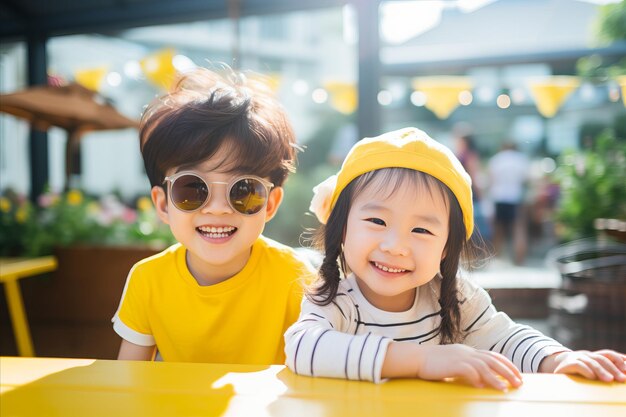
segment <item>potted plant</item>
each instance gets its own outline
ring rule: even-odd
[[[32,227],[33,207],[29,200],[24,196],[20,195],[9,190],[5,194],[0,196],[0,256],[5,257],[14,257],[26,254],[25,245],[25,236],[30,235],[30,230]]]
[[[149,198],[140,196],[133,205],[125,204],[116,195],[107,195],[99,198],[91,197],[78,190],[71,190],[62,194],[47,193],[39,197],[36,206],[24,197],[12,192],[6,192],[0,198],[0,223],[2,230],[0,241],[0,255],[5,256],[32,256],[55,255],[58,262],[58,269],[51,274],[26,279],[21,282],[24,300],[37,354],[48,356],[114,358],[119,344],[119,338],[112,330],[110,322],[119,302],[128,272],[134,263],[163,249],[174,242],[168,227],[160,222]]]

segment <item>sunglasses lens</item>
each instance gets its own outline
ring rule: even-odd
[[[202,206],[206,200],[209,194],[209,191],[206,183],[198,177],[194,175],[183,175],[175,180],[171,187],[172,201],[177,208],[184,211],[191,211],[196,210]]]
[[[243,214],[254,214],[263,209],[267,201],[267,188],[259,180],[252,178],[245,178],[236,182],[231,188],[229,198],[234,209]]]

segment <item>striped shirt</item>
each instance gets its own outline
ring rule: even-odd
[[[330,377],[380,382],[382,366],[390,341],[436,345],[440,344],[439,326],[441,322],[439,300],[440,278],[435,278],[427,284],[417,288],[414,304],[409,310],[402,312],[391,312],[380,310],[369,303],[360,291],[353,275],[341,281],[336,298],[328,306],[319,306],[304,298],[299,320],[289,328],[285,335],[286,364],[294,373],[311,376]],[[542,359],[552,354],[567,350],[561,344],[530,327],[513,322],[505,313],[496,311],[487,292],[470,281],[459,277],[460,300],[465,300],[461,305],[461,327],[464,337],[462,343],[477,349],[499,352],[508,358],[523,372],[537,372]]]

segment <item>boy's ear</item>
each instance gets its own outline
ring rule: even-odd
[[[169,224],[168,208],[167,197],[164,188],[159,186],[154,186],[151,190],[151,197],[157,213],[159,217],[165,224]]]
[[[269,195],[267,204],[266,209],[266,222],[270,221],[273,218],[282,202],[284,195],[284,191],[282,187],[276,187],[271,190]]]

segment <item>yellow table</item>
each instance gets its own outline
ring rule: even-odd
[[[398,416],[490,416],[557,417],[626,416],[626,384],[606,384],[563,375],[525,374],[523,387],[504,393],[489,389],[478,389],[452,382],[431,382],[416,380],[394,380],[378,385],[371,383],[296,376],[283,366],[264,366],[142,362],[77,359],[24,358],[2,357],[0,361],[0,416],[175,416],[179,415],[260,417],[267,416],[303,417]]]
[[[24,356],[34,356],[34,351],[31,337],[24,309],[22,297],[18,281],[19,279],[52,271],[57,268],[57,262],[55,258],[50,256],[35,258],[0,258],[0,282],[5,285],[5,293],[19,355]]]

